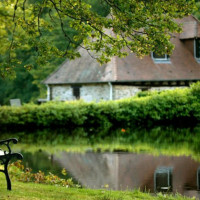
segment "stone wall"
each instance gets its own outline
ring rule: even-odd
[[[170,86],[160,87],[150,87],[136,86],[116,85],[112,85],[112,90],[111,87],[106,83],[104,84],[92,84],[82,85],[80,88],[80,99],[82,99],[87,102],[94,101],[98,102],[101,100],[110,100],[110,92],[112,91],[112,99],[114,100],[126,98],[136,95],[136,94],[144,89],[148,89],[148,91],[156,91],[169,90],[177,88],[184,88],[184,86],[182,87],[173,86],[169,87]],[[77,99],[73,96],[73,90],[71,86],[71,85],[56,86],[55,84],[55,86],[51,86],[51,100],[55,100],[66,101],[73,100]]]
[[[101,100],[109,100],[110,96],[110,88],[108,84],[93,84],[89,85],[82,85],[80,88],[80,99],[82,99],[87,102],[92,101],[97,101],[97,102]],[[71,86],[72,85],[65,85],[59,86],[53,85],[55,86],[51,86],[51,100],[67,101],[76,99],[73,95],[73,90]]]
[[[142,90],[138,88],[140,87],[135,86],[131,86],[119,85],[114,85],[113,88],[113,100],[127,98],[135,95],[140,91]]]
[[[50,89],[51,93],[51,100],[65,101],[68,100],[75,100],[75,99],[72,94],[72,89],[70,85],[63,85],[61,86],[51,86],[51,91]]]
[[[110,88],[108,84],[94,84],[92,85],[82,85],[80,92],[81,99],[85,100],[86,101],[97,101],[97,102],[101,100],[109,100],[110,96]]]
[[[185,86],[177,87],[179,86],[170,86],[172,87],[167,86],[153,87],[138,86],[134,86],[118,85],[114,85],[113,88],[113,99],[117,100],[118,99],[129,98],[127,97],[135,96],[136,94],[144,89],[150,91],[156,91],[171,90],[177,88],[185,88]]]
[[[184,88],[187,86],[178,86],[180,87],[176,86],[170,86],[172,87],[167,86],[169,87],[166,86],[164,87],[152,87],[148,90],[151,91],[159,91],[168,90],[172,90],[177,88],[181,89],[179,88]]]

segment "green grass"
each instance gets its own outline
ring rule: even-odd
[[[181,200],[183,199],[188,200],[191,198],[187,198],[180,195],[164,195],[160,194],[156,195],[152,195],[147,193],[143,193],[137,190],[131,191],[121,191],[99,190],[86,189],[74,188],[66,188],[58,186],[40,184],[32,183],[23,183],[12,180],[12,187],[13,187],[12,191],[6,191],[6,184],[4,176],[0,174],[0,200],[8,200],[6,199],[13,200],[48,200],[52,199],[63,200],[162,200],[166,199],[171,200]]]

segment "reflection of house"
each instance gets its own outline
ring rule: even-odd
[[[141,59],[137,58],[134,54],[131,54],[127,57],[122,59],[114,56],[109,63],[101,66],[88,54],[86,50],[81,49],[79,51],[82,57],[72,61],[65,61],[58,70],[51,74],[44,82],[48,88],[48,100],[71,100],[80,98],[89,101],[94,100],[98,101],[102,99],[106,100],[117,99],[133,96],[139,91],[152,90],[161,90],[187,86],[192,82],[200,80],[200,25],[198,20],[191,16],[189,16],[179,21],[183,24],[183,33],[174,35],[171,40],[175,45],[175,48],[171,56],[165,55],[159,56],[154,53]]]
[[[91,188],[101,188],[107,184],[109,185],[109,188],[118,190],[121,189],[128,189],[139,188],[142,190],[149,190],[154,193],[154,173],[158,167],[163,166],[173,168],[172,174],[172,178],[173,192],[178,192],[186,195],[189,194],[198,196],[197,187],[197,170],[200,164],[189,157],[183,156],[178,157],[172,156],[173,157],[163,156],[155,156],[144,154],[139,154],[123,153],[119,154],[115,153],[106,153],[102,154],[94,153],[79,154],[75,153],[68,153],[64,152],[60,155],[53,158],[58,162],[84,186]]]

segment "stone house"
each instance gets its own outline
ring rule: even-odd
[[[171,56],[165,55],[159,56],[152,52],[150,56],[146,56],[142,59],[138,58],[132,53],[128,57],[124,58],[113,57],[110,62],[101,66],[89,55],[87,51],[81,48],[79,50],[81,57],[74,60],[67,60],[43,82],[47,85],[48,94],[46,100],[59,100],[63,101],[68,100],[82,99],[86,101],[114,100],[133,96],[140,91],[173,89],[179,87],[184,87],[188,86],[193,82],[200,80],[200,22],[192,16],[188,16],[178,21],[183,24],[183,32],[180,34],[174,34],[170,41],[176,46]]]

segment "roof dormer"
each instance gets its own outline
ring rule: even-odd
[[[183,40],[188,39],[192,39],[200,37],[200,24],[199,20],[192,16],[188,16],[188,17],[182,19],[182,28],[183,30],[181,34],[180,32],[180,39]]]

